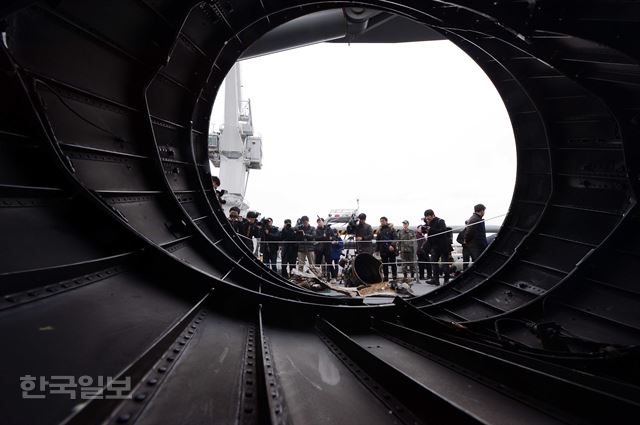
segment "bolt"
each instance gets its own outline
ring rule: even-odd
[[[152,386],[157,384],[158,383],[158,379],[156,378],[152,378],[147,381],[148,386],[149,385]]]
[[[146,398],[147,394],[145,393],[139,393],[135,395],[134,399],[137,401],[144,401]]]
[[[163,373],[165,373],[167,371],[167,367],[163,367],[165,366],[158,368],[158,372]]]
[[[128,422],[131,418],[131,414],[127,413],[123,414],[122,414],[117,418],[117,422],[120,423],[124,423]]]

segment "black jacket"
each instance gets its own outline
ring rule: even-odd
[[[332,240],[333,232],[329,227],[326,226],[322,227],[317,227],[315,230],[315,241],[320,243],[316,243],[315,248],[315,252],[323,252],[321,251],[329,252],[331,248],[331,244],[327,243],[327,242]]]
[[[264,226],[261,232],[261,240],[267,243],[261,243],[260,252],[264,254],[277,253],[279,244],[275,243],[281,241],[281,233],[278,227],[274,226],[268,227]]]
[[[296,227],[296,240],[300,242],[296,245],[298,246],[298,251],[304,252],[313,251],[313,243],[315,236],[315,229],[313,226],[307,225],[307,228],[301,225]]]
[[[247,219],[243,219],[238,225],[238,229],[237,234],[241,235],[241,239],[250,250],[253,250],[253,244],[252,237],[261,238],[261,233],[255,222],[252,225]]]
[[[283,258],[286,256],[297,255],[297,244],[291,242],[297,241],[295,229],[290,225],[282,228],[280,233],[281,239],[284,243],[282,245],[282,252]]]
[[[360,222],[356,226],[348,228],[348,232],[355,234],[356,238],[361,236],[362,240],[357,242],[356,243],[357,252],[360,253],[360,252],[373,253],[373,248],[372,241],[374,236],[372,226],[366,223]]]
[[[449,247],[449,237],[450,235],[446,233],[447,229],[446,223],[442,218],[434,217],[429,224],[428,237],[428,242],[431,249],[437,249],[435,248],[445,249]]]
[[[476,247],[484,248],[488,245],[486,237],[486,232],[485,223],[482,217],[478,214],[474,212],[474,214],[468,219],[464,237],[465,245],[468,246],[478,246]]]
[[[390,241],[394,241],[396,238],[396,233],[392,225],[389,224],[382,226],[378,229],[378,233],[376,239],[376,251],[380,252],[381,256],[397,256],[397,246],[395,242],[387,242]],[[392,245],[393,250],[389,250]]]

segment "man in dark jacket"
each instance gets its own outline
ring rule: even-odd
[[[320,266],[322,274],[329,279],[330,275],[327,268],[330,263],[331,247],[330,243],[332,235],[331,229],[325,225],[325,220],[322,218],[317,218],[317,226],[315,230],[315,238],[316,244],[314,248],[315,264]]]
[[[272,225],[272,218],[267,218],[264,222],[261,232],[260,252],[263,256],[263,262],[275,272],[277,272],[277,259],[279,247],[278,243],[281,239],[281,233],[278,227]]]
[[[448,264],[450,256],[450,246],[449,237],[445,220],[436,217],[433,210],[427,209],[424,213],[424,219],[427,229],[427,236],[430,249],[431,259],[434,262],[433,267],[433,278],[426,283],[439,285],[440,267],[442,267],[444,280],[444,283],[448,283],[450,278],[450,269]],[[445,264],[440,265],[440,262]]]
[[[246,219],[242,221],[238,224],[238,233],[242,240],[249,250],[253,252],[254,247],[253,244],[253,238],[261,238],[261,233],[256,224],[256,220],[258,216],[258,213],[253,211],[249,211],[246,216]]]
[[[222,199],[222,197],[228,192],[225,190],[219,190],[219,188],[221,184],[221,182],[218,176],[212,176],[211,178],[212,184],[216,198],[219,202],[221,204],[226,204],[226,200]]]
[[[283,227],[281,231],[282,248],[281,255],[281,272],[284,278],[289,278],[290,268],[295,268],[298,250],[296,242],[296,233],[294,228],[292,227],[290,219],[285,219]]]
[[[371,254],[375,251],[372,242],[374,236],[372,226],[366,223],[367,214],[361,213],[358,216],[358,223],[349,223],[347,230],[348,233],[355,234],[356,240],[356,250],[357,254],[362,253],[367,253]]]
[[[237,234],[239,231],[239,227],[243,220],[243,219],[240,215],[240,210],[239,208],[234,206],[235,207],[231,207],[229,211],[229,215],[228,219],[232,227]]]
[[[380,257],[383,264],[383,269],[384,281],[389,281],[389,266],[391,266],[392,278],[393,280],[397,279],[397,266],[396,262],[397,252],[397,246],[395,242],[396,238],[396,233],[392,225],[388,223],[388,219],[384,216],[380,218],[380,225],[376,239],[376,245],[375,249],[380,253]]]
[[[419,272],[419,279],[424,281],[425,277],[425,269],[427,273],[426,276],[427,279],[432,279],[432,266],[430,263],[429,246],[428,248],[427,240],[422,232],[424,226],[418,226],[416,229],[417,249],[417,253]]]
[[[486,207],[482,204],[478,204],[474,206],[474,214],[468,219],[464,237],[464,242],[463,246],[467,248],[473,262],[477,261],[477,259],[487,247],[488,243],[487,243],[485,223],[483,219]]]

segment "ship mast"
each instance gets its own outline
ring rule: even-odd
[[[223,206],[227,214],[231,207],[236,206],[244,213],[249,207],[244,200],[250,169],[261,169],[262,163],[262,141],[260,137],[254,135],[250,100],[242,100],[240,70],[240,66],[237,61],[225,78],[224,124],[220,133],[213,133],[209,135],[209,158],[215,166],[220,168],[221,188],[228,192],[222,197],[226,202]]]

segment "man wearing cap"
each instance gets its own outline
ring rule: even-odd
[[[366,223],[367,214],[361,213],[358,216],[358,222],[354,224],[350,223],[347,229],[348,233],[354,234],[356,238],[356,253],[366,253],[373,254],[374,250],[372,242],[374,236],[372,226]]]
[[[487,243],[485,223],[483,218],[486,209],[483,204],[478,204],[474,206],[474,212],[471,217],[467,220],[467,225],[465,230],[463,247],[467,248],[473,262],[477,261],[477,259],[487,247],[488,243]]]
[[[416,249],[416,236],[414,231],[409,228],[409,221],[404,220],[402,229],[399,230],[397,236],[402,265],[403,275],[406,281],[409,276],[413,279],[415,276],[415,268],[414,268]]]
[[[296,242],[296,232],[291,223],[291,219],[285,219],[283,227],[281,231],[282,248],[281,255],[281,272],[284,278],[289,278],[289,273],[291,269],[296,267],[296,262],[298,250]]]
[[[315,263],[314,258],[314,244],[315,228],[309,225],[309,220],[308,216],[302,216],[299,223],[296,227],[296,239],[298,242],[297,246],[298,254],[298,270],[302,271],[304,270],[305,260],[309,262],[309,266],[311,266]]]

